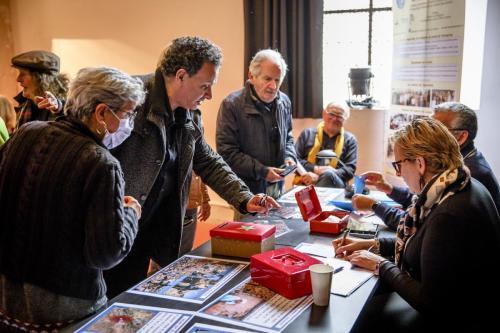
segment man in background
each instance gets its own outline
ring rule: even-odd
[[[500,192],[498,183],[495,176],[488,163],[482,154],[475,146],[474,142],[478,129],[476,113],[470,107],[458,102],[446,102],[435,106],[432,117],[445,125],[455,138],[460,146],[460,151],[464,159],[464,163],[469,169],[472,177],[475,178],[487,188],[493,200],[498,211],[500,204]],[[391,229],[396,229],[403,211],[399,209],[391,207],[368,196],[358,195],[353,196],[353,205],[356,209],[367,210],[372,209]],[[389,195],[392,199],[403,205],[405,209],[410,205],[413,196],[406,186],[395,186],[389,183],[381,173],[377,172],[368,172],[364,174],[366,177],[366,184],[375,186],[377,190],[384,192]]]
[[[343,103],[330,102],[322,113],[323,121],[319,123],[316,128],[307,128],[300,135],[296,143],[296,150],[299,161],[304,167],[307,173],[301,176],[297,175],[294,182],[296,184],[303,184],[307,185],[314,184],[321,187],[325,187],[344,188],[350,179],[354,176],[356,169],[358,145],[355,136],[351,133],[344,130],[344,123],[349,117],[350,111],[347,105]],[[325,161],[317,156],[319,152],[325,150],[330,150],[335,153],[336,158],[331,158],[325,166]]]
[[[248,79],[244,86],[241,90],[232,93],[222,101],[218,114],[216,132],[216,146],[219,153],[234,171],[249,187],[252,192],[257,193],[263,192],[275,198],[280,197],[283,187],[283,177],[279,174],[283,171],[282,164],[295,164],[296,156],[292,133],[292,124],[291,103],[287,95],[279,90],[287,71],[287,65],[280,53],[269,48],[258,52],[253,58],[249,66]]]

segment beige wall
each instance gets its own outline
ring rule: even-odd
[[[198,35],[211,39],[223,49],[224,61],[212,100],[204,102],[202,109],[207,140],[211,146],[215,148],[215,126],[218,107],[222,99],[231,92],[240,88],[243,81],[243,53],[244,45],[243,0],[222,0],[212,1],[209,6],[204,0],[144,0],[140,2],[133,0],[16,0],[11,2],[12,26],[14,41],[14,53],[37,49],[52,50],[61,57],[61,70],[74,77],[79,68],[87,66],[106,65],[116,67],[133,74],[150,73],[155,67],[159,55],[164,46],[175,37],[186,35]],[[319,119],[302,119],[294,121],[294,136],[298,137],[303,128],[316,126]],[[211,192],[212,200],[214,204],[224,204],[223,200]]]
[[[11,20],[10,0],[0,0],[0,77],[0,94],[5,96],[11,98],[17,93],[16,84],[16,78],[17,72],[11,66],[10,60],[14,54],[13,45],[13,40]]]
[[[203,0],[55,0],[11,0],[12,22],[15,53],[36,49],[52,50],[60,56],[62,71],[74,76],[78,69],[86,66],[107,65],[116,67],[133,74],[141,74],[153,71],[160,53],[164,46],[176,37],[188,35],[198,35],[212,40],[222,48],[224,55],[224,61],[212,100],[204,103],[202,108],[209,144],[214,145],[215,124],[218,107],[222,99],[230,92],[239,88],[243,81],[243,1],[219,0],[208,3]]]
[[[73,76],[80,67],[103,65],[113,66],[133,74],[141,74],[153,71],[161,50],[174,38],[187,35],[198,35],[212,40],[223,49],[224,60],[217,84],[213,90],[213,100],[204,102],[202,108],[207,140],[211,146],[215,148],[215,126],[218,107],[222,99],[231,92],[240,88],[244,80],[243,75],[243,0],[220,0],[208,2],[203,0],[141,0],[16,0],[11,2],[12,26],[14,41],[14,53],[37,49],[52,50],[61,57],[61,70]],[[221,199],[212,194],[214,203],[224,203]]]

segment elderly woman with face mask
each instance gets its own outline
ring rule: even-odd
[[[468,169],[464,166],[457,141],[441,123],[428,117],[413,121],[395,134],[395,161],[393,165],[398,175],[402,177],[414,194],[413,202],[399,223],[395,238],[381,238],[370,240],[356,240],[348,237],[342,244],[338,239],[333,242],[337,255],[343,256],[356,266],[375,271],[384,285],[395,291],[426,318],[430,316],[449,327],[456,324],[463,328],[481,328],[491,317],[491,305],[498,301],[499,290],[498,277],[491,273],[489,267],[496,264],[500,250],[500,220],[491,196],[484,186],[470,176]],[[395,262],[386,259],[393,256]]]
[[[82,69],[72,83],[65,108],[66,117],[61,117],[52,122],[34,121],[21,126],[0,150],[0,280],[0,331],[47,332],[57,331],[73,320],[87,316],[106,304],[106,286],[101,272],[116,265],[129,253],[137,233],[141,207],[136,199],[124,195],[124,181],[120,164],[101,143],[104,137],[117,131],[121,123],[130,119],[136,106],[142,103],[145,95],[142,82],[116,69],[103,67]]]

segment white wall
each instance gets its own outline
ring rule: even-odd
[[[465,5],[465,19],[464,30],[463,55],[461,79],[460,97],[460,101],[474,110],[479,110],[481,90],[481,78],[482,74],[480,70],[483,64],[483,52],[485,36],[485,27],[487,0],[466,0]]]
[[[490,164],[498,181],[500,178],[500,155],[498,145],[500,141],[500,131],[499,129],[500,121],[500,39],[499,35],[500,29],[500,1],[494,0],[489,0],[487,6],[486,28],[485,35],[484,57],[482,71],[482,83],[480,109],[478,113],[479,128],[476,143]]]

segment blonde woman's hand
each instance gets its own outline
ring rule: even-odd
[[[345,257],[346,259],[356,266],[373,271],[376,269],[377,264],[387,259],[366,250],[358,250]]]
[[[354,194],[352,198],[352,204],[354,209],[357,210],[364,211],[368,211],[372,210],[372,206],[377,202],[376,200],[368,196],[360,194]]]
[[[389,184],[381,172],[369,171],[362,174],[360,175],[365,177],[365,184],[373,186],[378,190],[388,194],[392,193],[393,187],[390,183]]]
[[[336,257],[340,257],[341,258],[346,257],[350,255],[355,251],[366,249],[370,248],[376,242],[372,239],[367,240],[363,239],[357,239],[349,237],[346,237],[344,242],[342,236],[332,241],[332,244],[334,248]]]

